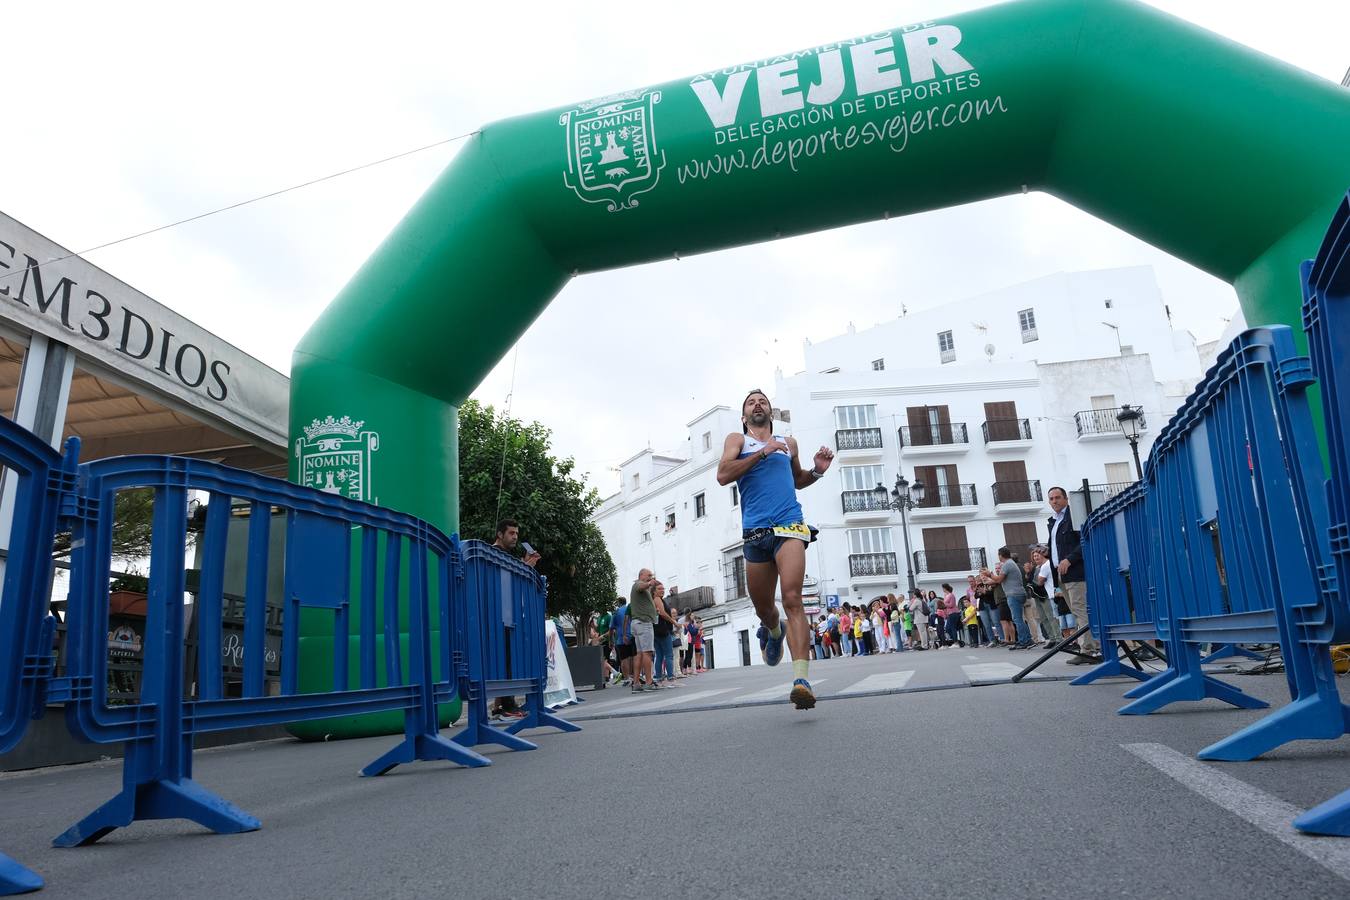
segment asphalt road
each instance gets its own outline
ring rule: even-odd
[[[1210,703],[1187,705],[1145,718],[1115,716],[1123,683],[1073,688],[1064,681],[836,697],[805,713],[780,702],[591,719],[580,734],[538,733],[539,749],[528,754],[489,750],[494,766],[472,771],[438,763],[409,765],[376,780],[356,777],[356,770],[390,745],[389,737],[308,746],[287,740],[198,753],[196,780],[262,819],[262,831],[219,837],[182,821],[137,823],[88,848],[55,850],[49,839],[118,790],[120,767],[100,764],[0,777],[0,848],[47,877],[46,897],[502,897],[593,898],[624,894],[646,897],[1255,897],[1343,898],[1350,895],[1350,839],[1321,838],[1299,848],[1195,792],[1141,756],[1140,745],[1189,763],[1198,749],[1260,716]],[[1297,744],[1253,763],[1195,765],[1239,779],[1233,807],[1283,802],[1303,810],[1350,785],[1350,737],[1334,742]],[[1241,687],[1279,703],[1286,697],[1283,676],[1242,677]],[[777,680],[777,671],[700,675],[686,691],[738,678]],[[854,663],[864,678],[913,662],[904,655]],[[953,650],[945,664],[934,654],[915,655],[930,665],[960,665]],[[848,680],[831,662],[818,666],[821,677]]]

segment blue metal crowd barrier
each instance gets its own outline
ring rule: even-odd
[[[544,708],[546,584],[532,568],[478,541],[460,542],[413,516],[200,460],[158,456],[117,457],[77,466],[78,440],[69,441],[64,458],[8,419],[0,419],[0,462],[17,484],[14,524],[0,605],[0,752],[18,743],[28,720],[51,704],[64,703],[67,726],[80,740],[125,744],[122,791],[53,841],[59,847],[87,844],[138,819],[185,818],[221,833],[255,830],[261,823],[192,780],[192,747],[195,734],[393,710],[404,712],[404,739],[361,771],[374,776],[413,760],[446,760],[473,767],[491,763],[471,747],[488,741],[533,750],[516,732],[542,726],[581,730]],[[120,490],[153,490],[153,519],[140,693],[129,703],[109,699],[109,593],[115,502]],[[232,518],[247,520],[241,657],[226,664],[223,646],[227,546]],[[58,526],[71,532],[71,577],[67,611],[66,673],[53,678],[53,618],[47,614],[53,542]],[[332,688],[322,692],[300,692],[301,615],[332,617]],[[268,644],[268,584],[273,516],[285,514],[280,649]],[[206,513],[195,550],[201,573],[191,606],[187,600],[188,500],[206,496]],[[526,716],[505,729],[489,725],[486,699],[509,694],[526,696]],[[452,739],[440,736],[436,706],[458,696],[468,705],[467,727]],[[37,889],[40,878],[0,856],[0,893]],[[196,657],[185,652],[189,618],[197,623]],[[356,660],[349,659],[351,637],[356,639]]]
[[[468,609],[467,666],[460,677],[460,691],[467,708],[467,726],[451,740],[468,747],[492,743],[516,750],[533,750],[537,746],[516,733],[527,728],[552,726],[565,731],[578,731],[580,727],[549,712],[543,704],[547,675],[543,622],[546,612],[545,582],[533,569],[503,551],[482,542],[470,540],[460,544],[468,592],[479,600]],[[503,729],[490,724],[489,699],[526,695],[525,716]],[[527,622],[540,622],[539,628],[520,627]]]
[[[1162,433],[1149,458],[1147,508],[1152,529],[1149,548],[1153,577],[1166,614],[1159,622],[1158,636],[1170,645],[1168,670],[1127,695],[1137,698],[1120,712],[1145,715],[1179,700],[1214,698],[1248,709],[1269,705],[1203,672],[1202,645],[1277,643],[1286,650],[1286,672],[1292,703],[1201,752],[1201,759],[1248,760],[1294,739],[1337,737],[1345,728],[1330,671],[1329,647],[1303,654],[1295,645],[1297,610],[1319,600],[1317,577],[1327,513],[1319,492],[1307,489],[1324,477],[1306,389],[1314,383],[1308,359],[1296,353],[1292,330],[1282,327],[1252,329],[1232,341],[1200,386]]]
[[[52,672],[54,620],[48,613],[48,596],[59,499],[74,480],[74,458],[65,459],[37,436],[6,418],[0,418],[0,464],[4,469],[4,483],[14,497],[12,525],[4,566],[3,587],[0,591],[0,754],[13,748],[24,735],[29,720],[41,715],[45,709],[41,689]],[[35,891],[44,885],[40,877],[0,852],[0,895]]]
[[[1343,586],[1350,586],[1350,423],[1350,357],[1346,354],[1345,336],[1350,333],[1350,196],[1346,197],[1333,218],[1316,259],[1303,265],[1304,326],[1309,342],[1312,366],[1320,382],[1330,473],[1326,488],[1327,526],[1317,546],[1325,555],[1318,570],[1321,589],[1315,601],[1296,609],[1293,650],[1301,658],[1312,656],[1318,661],[1314,672],[1324,680],[1322,695],[1335,699],[1334,672],[1321,666],[1322,649],[1333,644],[1350,642],[1350,595]],[[1350,836],[1350,789],[1296,818],[1294,826],[1309,833]],[[1350,730],[1350,707],[1338,704],[1333,708],[1340,713],[1341,734]]]
[[[1199,752],[1203,759],[1248,760],[1297,739],[1334,739],[1350,733],[1350,708],[1339,699],[1330,648],[1350,640],[1350,597],[1340,586],[1350,583],[1350,361],[1343,347],[1350,321],[1350,195],[1339,208],[1316,260],[1304,264],[1304,322],[1311,358],[1297,353],[1292,330],[1282,326],[1249,330],[1233,341],[1162,433],[1151,451],[1143,482],[1097,510],[1083,526],[1094,630],[1104,639],[1140,638],[1147,618],[1121,604],[1127,568],[1137,601],[1147,593],[1153,600],[1154,630],[1170,651],[1166,670],[1125,693],[1134,700],[1119,712],[1145,715],[1175,701],[1215,698],[1249,709],[1268,705],[1203,672],[1203,662],[1244,652],[1242,644],[1279,643],[1292,702]],[[1294,826],[1311,833],[1350,836],[1349,790],[1300,816]],[[1320,382],[1330,471],[1325,470],[1307,392]],[[1134,674],[1108,662],[1074,683],[1085,683],[1107,674]],[[1221,645],[1219,652],[1202,658],[1201,646]]]
[[[452,643],[466,604],[455,578],[452,541],[421,520],[397,512],[212,463],[175,457],[132,456],[100,460],[81,467],[81,508],[72,515],[72,558],[66,677],[53,682],[50,699],[65,702],[68,727],[80,738],[96,743],[125,743],[123,791],[56,839],[58,847],[92,843],[114,829],[140,819],[186,818],[221,833],[255,830],[260,823],[191,780],[193,734],[386,710],[405,711],[404,740],[361,772],[378,776],[400,763],[438,758],[471,766],[487,765],[488,759],[439,736],[434,697],[437,684],[453,689]],[[137,488],[155,490],[143,671],[139,700],[113,706],[106,698],[109,567],[112,559],[113,505],[118,491]],[[240,697],[225,696],[221,636],[227,528],[237,502],[247,508],[248,530]],[[268,553],[274,508],[286,511],[286,522],[280,679],[271,695],[265,688]],[[333,616],[334,684],[327,693],[299,693],[299,614],[302,608]],[[187,671],[184,651],[188,492],[208,493],[196,611],[200,633],[195,671]],[[352,542],[360,545],[358,616],[349,616]],[[359,687],[351,688],[347,649],[352,625],[360,638]],[[400,601],[406,601],[409,654],[405,665],[399,651]],[[431,633],[439,625],[439,682],[435,677]],[[377,552],[384,552],[382,591],[376,591]],[[384,643],[385,667],[376,671],[377,643]]]

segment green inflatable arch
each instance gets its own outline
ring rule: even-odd
[[[451,532],[458,527],[456,408],[571,277],[581,273],[659,260],[1031,190],[1045,190],[1234,285],[1250,323],[1299,322],[1298,263],[1314,253],[1326,221],[1350,183],[1350,92],[1140,4],[1126,0],[1019,0],[951,18],[905,26],[489,125],[476,134],[302,339],[293,356],[291,408],[292,480],[340,490],[426,519]]]

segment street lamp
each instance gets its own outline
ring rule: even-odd
[[[1140,428],[1143,417],[1141,407],[1136,407],[1124,403],[1116,417],[1127,440],[1131,446],[1138,479],[1142,480],[1143,476],[1138,447]]]
[[[879,505],[883,508],[888,508],[900,511],[902,518],[902,532],[905,548],[908,588],[913,591],[917,586],[913,570],[913,562],[908,527],[907,512],[921,504],[925,495],[925,485],[917,479],[912,483],[906,480],[902,474],[898,473],[894,488],[888,493],[881,483],[877,483],[874,494]]]

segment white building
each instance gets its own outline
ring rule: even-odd
[[[1193,337],[1174,330],[1150,268],[1127,268],[1056,275],[920,312],[806,347],[807,371],[775,381],[776,431],[797,437],[804,467],[821,444],[837,451],[830,474],[799,494],[807,520],[821,531],[808,550],[807,603],[862,600],[907,589],[910,573],[924,590],[959,584],[1006,545],[1025,558],[1026,545],[1044,539],[1048,489],[1059,484],[1073,491],[1090,483],[1094,505],[1135,477],[1134,462],[1116,415],[1125,403],[1143,410],[1140,457],[1203,373]],[[720,405],[689,422],[688,454],[674,457],[645,449],[621,464],[622,488],[594,514],[619,572],[618,593],[624,595],[640,567],[650,568],[678,593],[674,605],[716,603],[702,612],[717,667],[758,663],[756,620],[746,597],[737,489],[716,485],[716,467],[725,435],[742,430],[738,410]],[[901,515],[876,495],[877,484],[889,489],[899,474],[926,487],[924,500],[907,514],[910,549],[906,552]]]

